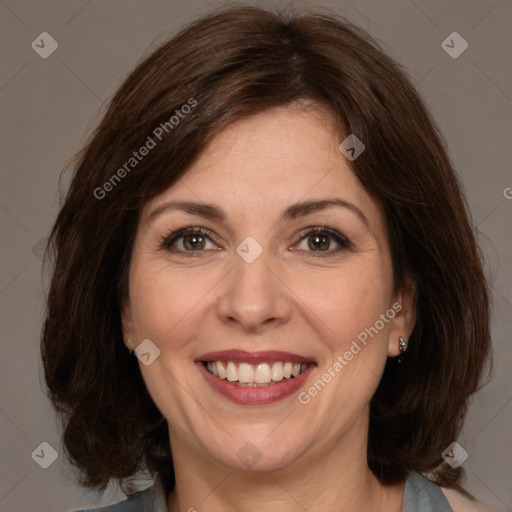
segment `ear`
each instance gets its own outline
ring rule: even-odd
[[[130,350],[135,350],[135,345],[133,339],[134,335],[133,331],[133,327],[131,305],[129,298],[125,296],[120,302],[120,307],[121,325],[123,340],[126,347]]]
[[[416,301],[417,287],[415,282],[410,276],[405,276],[403,285],[400,290],[394,295],[391,308],[397,312],[395,316],[390,322],[388,346],[388,357],[395,357],[400,354],[399,347],[399,338],[402,337],[408,342],[416,321]]]

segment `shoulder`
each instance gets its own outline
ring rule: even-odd
[[[111,505],[94,509],[82,510],[78,510],[74,512],[166,512],[167,508],[166,497],[163,484],[159,477],[157,478],[153,485],[143,490],[131,495],[124,501]]]
[[[147,490],[133,494],[127,499],[118,503],[94,509],[80,510],[74,512],[136,512],[150,510],[146,508],[147,503],[150,498],[151,489],[147,489]]]
[[[449,489],[441,487],[441,489],[453,511],[454,512],[495,512],[485,504],[481,502],[476,500],[474,501],[469,498],[465,496],[461,493],[453,489]]]
[[[408,478],[405,486],[402,512],[496,512],[480,501],[473,500],[461,493],[453,489],[449,489],[439,486],[420,473],[411,473]]]

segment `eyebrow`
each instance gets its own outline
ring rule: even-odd
[[[335,207],[341,207],[349,210],[356,214],[369,230],[371,230],[369,220],[358,207],[351,203],[339,198],[331,198],[327,199],[302,202],[294,204],[286,208],[281,214],[278,220],[280,222],[287,220],[291,220],[306,216],[316,212]],[[200,216],[225,223],[227,218],[225,213],[217,205],[187,201],[181,201],[171,200],[159,206],[148,215],[148,223],[153,221],[157,217],[169,210],[178,210],[190,214]]]

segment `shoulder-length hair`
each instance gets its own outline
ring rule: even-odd
[[[417,320],[404,361],[399,365],[389,358],[380,384],[371,402],[368,453],[368,465],[384,485],[404,480],[411,471],[427,473],[432,480],[447,487],[458,486],[462,470],[443,463],[442,451],[459,436],[469,396],[477,390],[490,347],[488,290],[463,194],[438,130],[410,80],[395,61],[386,55],[369,35],[340,17],[311,13],[272,12],[255,7],[237,6],[219,10],[190,24],[139,64],[123,83],[77,161],[75,174],[51,234],[48,253],[53,263],[41,349],[48,394],[63,423],[63,442],[69,459],[81,470],[81,485],[102,490],[114,478],[128,494],[133,488],[133,476],[142,471],[162,474],[170,490],[175,482],[167,424],[146,390],[136,358],[130,355],[121,338],[120,301],[128,294],[127,275],[139,214],[146,202],[175,183],[184,174],[212,138],[230,123],[249,115],[306,98],[331,113],[341,140],[353,133],[365,144],[365,152],[349,164],[360,182],[383,209],[391,249],[395,287],[399,289],[409,275],[417,285]]]

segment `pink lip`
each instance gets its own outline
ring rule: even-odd
[[[252,364],[257,364],[266,362],[271,363],[279,361],[297,363],[311,363],[315,360],[287,352],[279,351],[271,351],[249,352],[241,350],[225,350],[221,351],[212,352],[202,355],[195,360],[204,362],[211,361],[223,361],[244,362]]]
[[[229,350],[209,353],[200,357],[195,363],[202,375],[213,390],[233,402],[240,405],[268,405],[281,400],[295,393],[305,382],[309,375],[315,368],[316,364],[310,364],[304,372],[297,377],[283,380],[268,387],[242,387],[223,379],[216,377],[207,370],[204,361],[224,361],[245,362],[253,364],[264,362],[288,361],[296,363],[312,363],[312,360],[291,353],[274,351],[251,353],[239,350]]]

